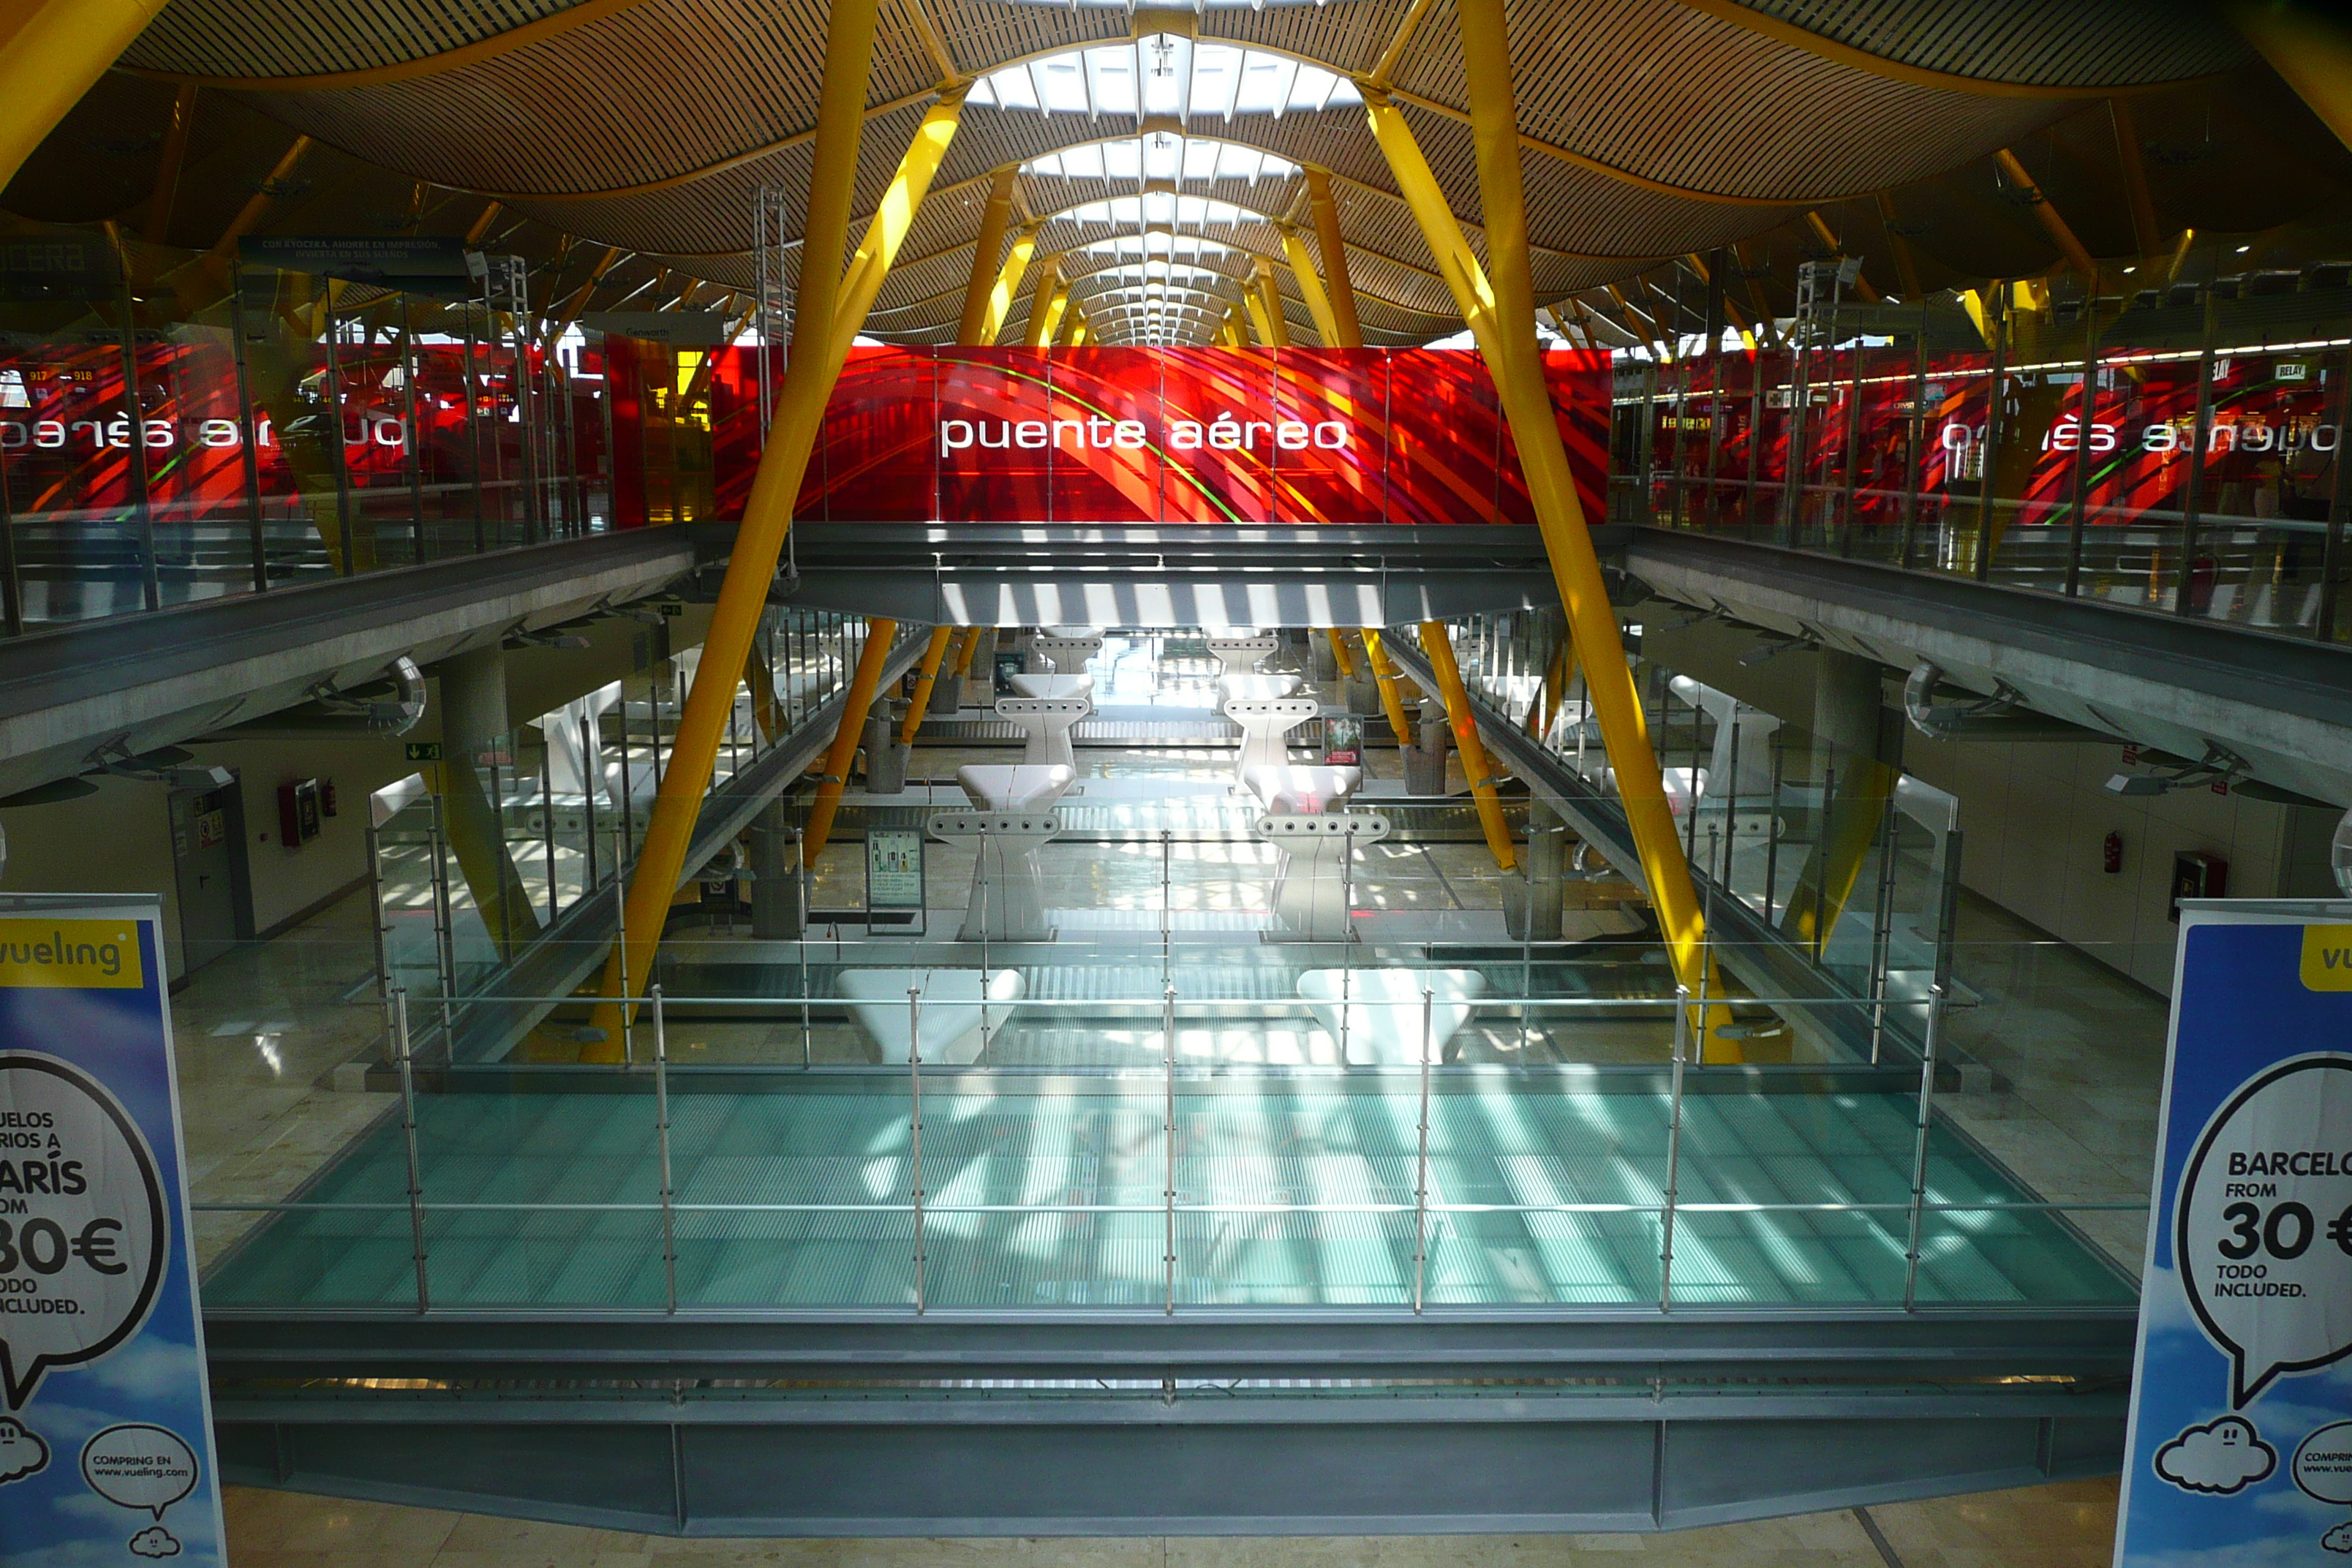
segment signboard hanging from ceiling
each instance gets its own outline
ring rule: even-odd
[[[1478,354],[1439,349],[865,348],[853,351],[834,393],[796,512],[808,521],[1353,526],[1533,523],[1533,510],[1491,378]],[[1588,517],[1604,515],[1610,384],[1606,355],[1566,351],[1543,356],[1559,426]],[[740,518],[761,447],[752,348],[724,354],[709,381],[718,515]]]

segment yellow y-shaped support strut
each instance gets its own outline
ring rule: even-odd
[[[164,0],[22,0],[0,16],[0,87],[10,108],[0,121],[0,186],[13,179],[22,163],[164,7]]]
[[[1326,628],[1326,635],[1333,652],[1336,668],[1341,680],[1352,679],[1354,675],[1354,660],[1339,628]]]
[[[1506,871],[1516,868],[1515,852],[1493,780],[1492,771],[1444,623],[1431,620],[1421,625],[1422,642],[1435,674],[1485,836],[1499,867]]]
[[[982,213],[956,342],[969,345],[988,341],[980,336],[999,273],[1000,254],[1010,222],[1017,168],[1010,164],[995,172]]]
[[[896,636],[897,623],[887,618],[869,620],[862,650],[847,694],[845,706],[812,805],[803,844],[803,868],[813,868],[827,842],[858,741],[876,694],[883,665]]]
[[[824,410],[857,323],[862,322],[954,134],[964,92],[946,92],[919,126],[846,274],[836,274],[829,262],[844,247],[879,0],[835,0],[830,18],[795,314],[795,351],[788,363],[774,419],[739,531],[627,896],[625,926],[633,938],[608,961],[594,1023],[605,1038],[583,1048],[583,1060],[620,1060],[621,1000],[640,994],[648,976],[740,677],[747,661]]]
[[[1282,225],[1280,230],[1285,257],[1317,327],[1323,346],[1360,346],[1347,342],[1333,307],[1331,297],[1327,293],[1301,236],[1294,226]]]
[[[971,626],[962,629],[952,671],[959,681],[967,679],[975,656],[982,627]]]
[[[1413,744],[1413,734],[1405,714],[1397,683],[1397,672],[1387,658],[1382,644],[1382,633],[1376,628],[1365,627],[1362,631],[1369,662],[1382,700],[1383,708],[1400,749]]]
[[[1382,91],[1365,94],[1371,129],[1495,379],[1517,446],[1620,795],[1676,977],[1696,994],[1723,994],[1706,958],[1700,905],[1649,739],[1635,685],[1564,449],[1536,343],[1529,250],[1503,0],[1456,0],[1493,282],[1473,254],[1402,114]],[[1710,1055],[1737,1058],[1733,1042],[1716,1041]]]
[[[1321,264],[1320,279],[1335,320],[1336,336],[1328,341],[1336,346],[1362,347],[1361,331],[1328,173],[1309,167],[1307,179]]]
[[[942,625],[935,628],[922,661],[910,710],[903,725],[900,738],[903,743],[912,743],[924,718],[931,694],[955,630],[954,626]]]

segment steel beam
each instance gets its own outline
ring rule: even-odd
[[[2000,148],[1994,153],[1996,163],[2010,182],[2028,198],[2038,221],[2072,266],[2095,294],[2098,273],[2097,265],[2063,217],[2009,148]]]
[[[1323,270],[1322,276],[1336,322],[1336,346],[1362,347],[1361,332],[1346,255],[1346,245],[1340,228],[1328,173],[1310,167],[1307,176],[1309,200]]]
[[[825,59],[795,306],[795,348],[786,370],[772,425],[738,532],[693,687],[688,694],[627,896],[626,929],[639,934],[624,952],[617,945],[605,971],[603,995],[624,1000],[643,990],[732,706],[734,691],[757,629],[824,409],[838,374],[837,324],[845,281],[834,264],[845,248],[879,0],[837,0],[829,15]],[[597,1008],[593,1021],[605,1037],[583,1047],[583,1058],[609,1061],[622,1059],[621,1007],[609,1003]],[[880,281],[879,272],[868,269],[866,302]],[[902,217],[911,221],[913,204],[903,204]]]
[[[1368,659],[1382,700],[1383,708],[1398,744],[1402,748],[1414,743],[1413,731],[1406,717],[1397,682],[1397,672],[1388,657],[1383,643],[1383,632],[1367,626],[1362,630]]]
[[[868,620],[866,638],[849,687],[847,699],[812,805],[803,844],[803,868],[813,868],[829,838],[847,775],[881,677],[882,668],[897,635],[897,622],[889,618]],[[934,645],[941,639],[934,633]]]
[[[949,651],[950,639],[956,636],[956,627],[942,624],[934,628],[924,655],[909,711],[900,735],[902,743],[912,744],[926,715],[930,696]]]
[[[1036,251],[1038,225],[1033,222],[1021,226],[992,288],[977,331],[970,341],[977,346],[992,345],[1003,330],[1023,279]]]
[[[1444,623],[1431,620],[1421,626],[1422,646],[1434,673],[1488,847],[1501,870],[1509,871],[1517,866],[1514,847],[1502,812],[1486,752],[1480,739],[1477,721],[1462,681]]]
[[[1586,676],[1588,700],[1598,720],[1675,974],[1696,994],[1722,995],[1720,985],[1710,986],[1702,912],[1580,498],[1570,471],[1538,352],[1507,38],[1502,0],[1457,0],[1456,12],[1465,58],[1493,283],[1473,255],[1402,113],[1385,99],[1367,96],[1373,131],[1472,328],[1505,405],[1559,594]]]

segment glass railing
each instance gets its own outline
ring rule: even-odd
[[[587,814],[525,729],[480,792],[505,799],[502,847],[562,981],[497,965],[497,934],[441,822],[380,853],[413,928],[349,1004],[383,1004],[385,1028],[250,1152],[216,1151],[194,1193],[208,1311],[1192,1311],[1231,1308],[1960,1310],[2129,1310],[2147,1176],[2100,1178],[2014,1137],[2006,1107],[2042,1090],[2025,1060],[1988,1076],[1980,1043],[2001,1006],[1965,975],[2051,955],[2005,944],[1986,963],[1909,952],[1874,972],[1919,981],[1904,1044],[1874,1055],[1873,931],[1843,925],[1793,970],[1786,931],[1749,947],[1715,930],[1708,973],[1785,981],[1681,991],[1638,889],[1602,866],[1572,863],[1559,931],[1536,931],[1466,798],[1417,786],[1383,747],[1339,814],[1378,822],[1338,857],[1285,846],[1276,814],[1234,790],[1231,741],[1154,739],[1138,704],[1049,812],[978,828],[954,768],[1017,758],[1009,725],[967,715],[929,736],[905,790],[848,788],[824,848],[776,903],[740,861],[719,862],[673,906],[649,990],[614,1017],[596,994],[613,930],[558,922],[612,897],[613,794],[596,795],[598,838],[548,837],[542,812]],[[1457,622],[1455,644],[1474,683],[1520,721],[1543,626]],[[243,1063],[255,1005],[199,976],[176,1003],[188,1048]],[[1796,862],[1808,805],[1785,777],[1779,838],[1746,839],[1769,807],[1741,803],[1729,889],[1751,882],[1752,847]],[[673,676],[651,670],[603,720],[608,781],[624,737],[645,748]],[[1114,638],[1097,672],[1128,698],[1192,680],[1182,647],[1156,649],[1164,683],[1124,668]],[[806,664],[812,706],[856,652],[853,627]],[[1522,796],[1504,815],[1524,858],[1543,824]],[[1868,864],[1856,871],[1850,922],[1880,907]],[[784,616],[770,631],[806,637],[828,628]],[[1746,714],[1729,778],[1752,767]]]
[[[1620,373],[1612,516],[2222,623],[2268,635],[2339,642],[2352,637],[2346,600],[2347,500],[2338,454],[2352,374],[2352,289],[2265,274],[2056,309],[2032,284],[1904,306],[1845,304],[1780,345]]]
[[[406,994],[420,1027],[445,1040],[519,957],[547,950],[562,922],[589,904],[609,904],[613,916],[593,945],[609,947],[629,871],[643,841],[702,649],[693,647],[651,661],[648,668],[384,787],[371,798],[370,857],[378,941],[375,989],[388,1014],[394,994]],[[848,682],[866,631],[862,618],[828,612],[776,607],[765,611],[751,663],[738,687],[712,773],[715,791],[760,763]],[[730,848],[715,875],[732,890],[751,875]]]
[[[102,230],[15,225],[5,236],[13,260],[0,317],[0,616],[8,635],[603,531],[614,526],[614,480],[604,338],[574,327],[551,340],[516,290],[519,269],[497,256],[446,279],[359,283],[240,259],[235,252],[180,252]]]
[[[1783,950],[1817,972],[1828,991],[1870,1001],[1870,1059],[1916,1051],[1929,985],[1948,968],[1962,847],[1958,800],[1948,793],[1636,655],[1633,662],[1648,733],[1684,848],[1712,916],[1732,902],[1786,938]],[[1555,613],[1517,612],[1449,622],[1449,632],[1465,687],[1549,751],[1601,797],[1615,794],[1615,773],[1580,680],[1567,679],[1566,625]],[[1602,884],[1622,882],[1622,873],[1594,862],[1582,869]]]
[[[2074,1219],[2140,1212],[2135,1200],[2043,1202],[1940,1111],[1935,1069],[1774,1070],[1706,1064],[1681,998],[1466,996],[1459,970],[1376,963],[1369,953],[1354,984],[1321,1003],[1185,995],[1191,974],[1099,998],[1024,994],[1007,970],[845,969],[814,994],[648,996],[635,1021],[633,1065],[453,1067],[413,1061],[402,994],[378,1120],[290,1199],[197,1204],[205,1223],[242,1231],[205,1275],[207,1310],[981,1309],[1007,1311],[1339,1305],[1414,1311],[1454,1306],[1916,1310],[2128,1306],[2131,1281],[2081,1236]],[[1601,1039],[1635,1019],[1654,1039],[1636,1059],[1478,1062],[1499,1036]],[[782,1040],[812,1014],[825,1042],[814,1059],[711,1059],[719,1038]],[[1025,1066],[1041,1042],[1085,1032],[1102,1043],[1096,1063]],[[1291,1036],[1297,1061],[1243,1060],[1232,1042]],[[583,1013],[577,997],[505,1000]]]

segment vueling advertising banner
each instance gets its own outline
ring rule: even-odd
[[[2118,1568],[2352,1563],[2352,905],[2184,901],[2172,1026],[2116,1561]]]
[[[225,1563],[169,1026],[154,899],[0,899],[0,1564],[171,1564],[204,1568]]]
[[[797,511],[809,521],[1306,526],[1533,523],[1534,515],[1514,443],[1483,360],[1477,354],[1429,349],[865,348],[853,351],[830,403]],[[1561,352],[1543,355],[1557,419],[1588,517],[1602,517],[1608,461],[1609,364],[1606,354]],[[714,380],[714,461],[719,514],[740,517],[757,460],[756,421],[729,417],[729,399],[750,395],[751,379],[721,372]]]

